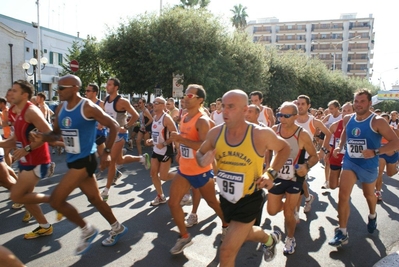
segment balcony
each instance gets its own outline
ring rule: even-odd
[[[271,29],[264,28],[254,27],[253,32],[253,34],[270,34],[272,33]]]
[[[348,64],[367,64],[368,60],[367,58],[358,58],[348,57]]]
[[[330,25],[327,26],[323,25],[312,25],[312,32],[328,32],[326,33],[334,32],[341,32],[343,31],[343,27],[342,25],[338,26]]]
[[[353,25],[349,27],[349,30],[352,31],[356,30],[365,31],[369,31],[370,27],[370,25]]]
[[[279,33],[302,33],[306,32],[306,28],[304,25],[303,28],[299,29],[296,27],[289,28],[285,27],[280,27],[278,30]]]
[[[342,38],[328,38],[316,37],[312,37],[312,41],[320,43],[327,43],[342,42]]]

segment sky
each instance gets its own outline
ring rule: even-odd
[[[263,0],[211,0],[208,9],[213,13],[225,19],[227,24],[229,19],[232,15],[231,9],[241,3],[246,9],[248,16],[247,21],[270,17],[276,17],[281,22],[311,20],[322,20],[339,19],[342,13],[356,13],[358,18],[365,18],[372,14],[375,23],[374,27],[375,37],[373,75],[371,82],[389,90],[392,84],[399,84],[399,34],[397,34],[399,26],[395,1],[389,0],[336,0],[332,1],[304,0],[267,1]],[[107,27],[114,28],[131,17],[146,13],[159,13],[161,4],[165,7],[179,4],[180,0],[148,0],[144,1],[132,0],[114,0],[110,1],[86,0],[39,0],[39,11],[40,25],[44,27],[74,35],[78,32],[83,39],[88,35],[95,36],[99,39],[104,38],[107,32]],[[28,22],[37,22],[37,9],[36,0],[0,0],[0,14]]]

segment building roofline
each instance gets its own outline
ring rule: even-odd
[[[20,37],[24,38],[28,35],[27,34],[21,31],[17,31],[13,29],[7,25],[2,22],[0,22],[0,27],[13,34]]]
[[[271,22],[257,22],[258,20],[267,19],[265,18],[261,18],[254,20],[248,20],[248,24],[247,27],[252,25],[265,24],[292,24],[305,23],[332,22],[336,22],[355,21],[370,20],[374,20],[374,18],[372,17],[365,17],[361,18],[356,18],[340,19],[342,18],[336,19],[316,20],[308,20],[288,21],[281,21],[275,22],[277,21]],[[275,19],[279,19],[277,18],[273,17]],[[256,22],[254,23],[249,23],[251,22]]]
[[[50,29],[46,27],[40,26],[41,30],[46,30],[46,31],[58,34],[71,38],[80,39],[78,40],[82,41],[85,40],[81,38],[73,35],[68,34],[54,30]],[[15,22],[19,23],[24,24],[27,26],[33,27],[32,24],[33,23],[28,23],[28,22],[16,19],[2,14],[0,14],[0,18],[3,18],[8,19]],[[7,26],[8,27],[10,28],[11,27]]]

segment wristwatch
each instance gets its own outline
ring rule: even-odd
[[[376,149],[374,150],[375,156],[379,156],[380,154],[380,150],[378,149]]]
[[[273,180],[277,178],[278,172],[275,170],[271,168],[268,168],[267,170],[267,174],[268,173],[272,176]]]
[[[24,148],[27,153],[28,151],[28,153],[32,151],[31,146],[30,145],[26,145]]]
[[[110,153],[111,151],[111,149],[109,148],[105,148],[104,151],[106,153]]]

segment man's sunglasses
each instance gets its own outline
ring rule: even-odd
[[[61,91],[67,88],[69,88],[78,87],[75,85],[59,85],[57,89]]]
[[[292,117],[293,116],[297,115],[295,114],[288,114],[278,113],[277,112],[276,117],[279,118],[283,117],[287,119]]]
[[[184,97],[186,97],[190,99],[195,98],[199,98],[199,96],[198,95],[189,93],[190,94],[184,94]]]

